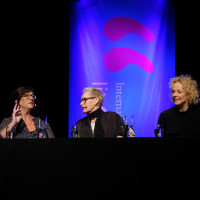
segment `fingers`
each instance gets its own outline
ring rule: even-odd
[[[133,133],[129,133],[129,137],[135,137],[135,134]]]
[[[15,104],[13,111],[13,115],[16,116],[22,115],[21,114],[21,106],[20,108],[19,104]]]
[[[17,107],[17,105],[16,103],[13,109],[13,113],[16,109]]]
[[[20,105],[16,103],[13,109],[13,111],[17,111],[20,107]]]

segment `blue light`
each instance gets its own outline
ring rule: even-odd
[[[101,89],[104,95],[103,109],[116,112],[124,118],[126,114],[129,125],[133,119],[133,126],[136,133],[136,137],[154,137],[154,129],[160,112],[172,106],[169,96],[169,92],[168,85],[169,79],[175,75],[175,41],[174,18],[174,10],[172,2],[165,0],[143,0],[137,1],[127,0],[126,2],[119,0],[103,0],[99,1],[93,0],[87,1],[83,0],[71,3],[70,24],[69,87],[69,133],[72,126],[81,118],[85,116],[78,102],[81,98],[83,89],[90,86],[96,87]],[[146,57],[153,64],[154,68],[153,72],[149,73],[136,64],[129,64],[119,71],[113,73],[107,69],[104,64],[104,58],[107,52],[120,47],[128,48],[138,52]],[[107,21],[116,17],[125,17],[133,19],[141,23],[151,31],[154,37],[151,41],[148,41],[136,33],[132,32],[128,33],[116,41],[109,40],[104,33],[104,27]]]

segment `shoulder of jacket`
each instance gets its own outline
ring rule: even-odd
[[[84,117],[78,120],[76,123],[77,124],[83,122],[86,118],[87,120],[87,116],[85,117]]]

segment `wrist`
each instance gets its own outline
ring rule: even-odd
[[[6,128],[6,132],[11,132],[12,128],[12,126],[8,125]]]
[[[7,131],[10,131],[15,127],[16,123],[11,122],[7,127]]]

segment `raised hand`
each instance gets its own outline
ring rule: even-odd
[[[14,127],[17,123],[18,124],[22,117],[21,108],[18,104],[15,104],[12,115],[12,122],[11,122]]]

